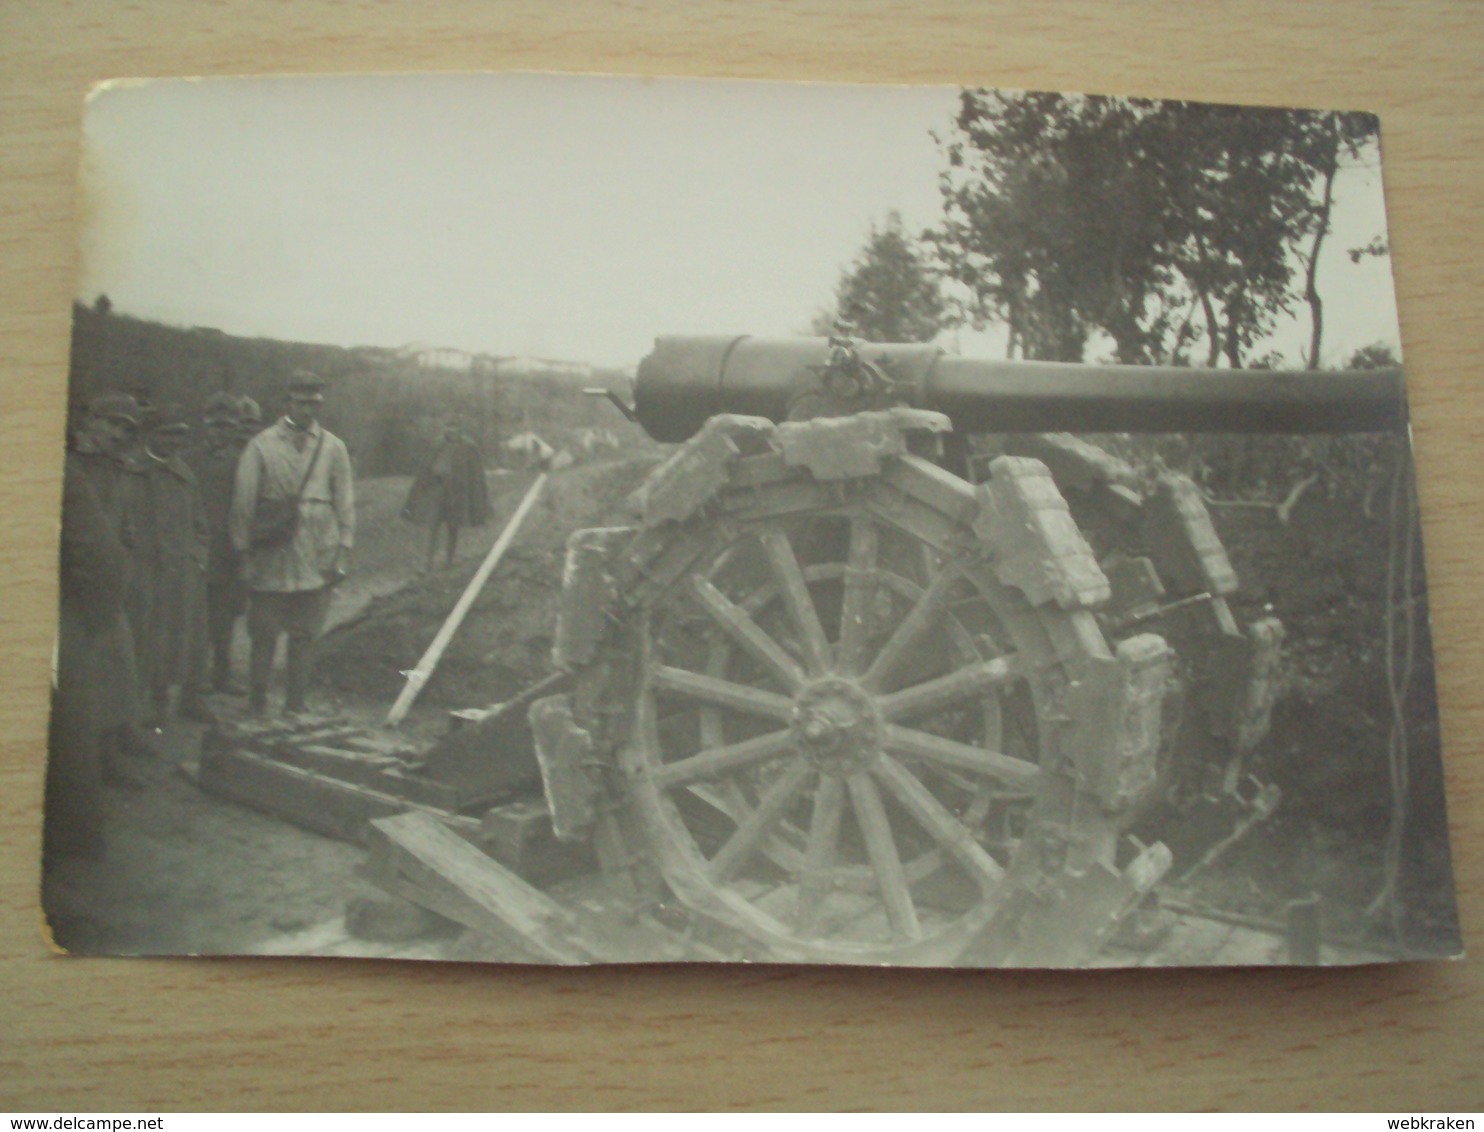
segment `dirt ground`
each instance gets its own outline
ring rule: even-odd
[[[144,772],[149,783],[143,789],[105,788],[105,855],[99,863],[63,858],[50,867],[44,884],[54,942],[72,952],[108,954],[233,954],[250,952],[284,934],[302,930],[341,913],[348,899],[371,888],[354,874],[364,854],[360,848],[312,834],[251,810],[214,799],[198,790],[191,777],[199,753],[200,725],[172,723],[160,737],[161,758]]]
[[[60,859],[45,877],[45,903],[55,944],[74,952],[117,954],[237,954],[318,948],[316,932],[342,915],[351,900],[380,893],[356,873],[365,856],[362,848],[310,833],[266,815],[204,794],[194,784],[203,726],[173,719],[155,738],[159,757],[139,767],[145,788],[105,787],[106,852],[101,862]],[[490,474],[494,522],[463,534],[455,563],[423,575],[427,532],[398,518],[409,483],[407,476],[366,479],[357,483],[356,572],[334,595],[310,709],[371,727],[378,726],[402,685],[401,671],[413,666],[533,480],[535,473],[495,472]],[[612,519],[653,460],[612,459],[557,472],[447,654],[449,675],[434,678],[401,728],[414,741],[430,742],[445,729],[447,708],[488,705],[545,673],[564,542],[571,530]],[[241,715],[242,699],[215,695],[210,706],[225,721]],[[245,672],[247,641],[240,625],[234,648],[237,673]],[[395,949],[370,947],[346,953],[386,954]]]
[[[1216,521],[1245,585],[1236,605],[1243,621],[1272,608],[1288,628],[1286,689],[1256,768],[1284,788],[1285,804],[1261,837],[1251,838],[1201,879],[1199,897],[1213,905],[1272,921],[1302,887],[1321,894],[1333,929],[1353,939],[1371,939],[1438,952],[1457,943],[1445,831],[1437,820],[1410,822],[1406,830],[1398,895],[1406,927],[1398,936],[1388,915],[1367,913],[1385,881],[1383,846],[1389,821],[1387,740],[1392,716],[1383,660],[1386,603],[1385,526],[1361,501],[1316,491],[1282,523],[1266,508],[1215,508]],[[324,932],[353,898],[378,891],[356,874],[364,851],[202,794],[192,782],[202,728],[177,721],[160,736],[145,790],[110,787],[106,794],[107,855],[100,863],[60,862],[47,877],[46,903],[57,943],[75,951],[134,954],[335,951]],[[490,483],[497,517],[487,528],[466,532],[456,564],[422,576],[426,533],[397,518],[408,485],[404,477],[359,482],[356,572],[335,596],[311,708],[371,725],[377,723],[533,478],[533,473],[496,473]],[[574,529],[623,521],[625,498],[654,463],[639,457],[573,467],[557,474],[405,725],[412,735],[428,738],[442,730],[447,709],[495,703],[546,674],[565,539]],[[1405,705],[1415,812],[1441,814],[1441,781],[1424,602],[1416,607],[1416,671]],[[212,706],[227,718],[241,710],[241,701],[217,696]]]
[[[450,708],[480,706],[501,700],[547,674],[567,537],[578,528],[618,525],[627,519],[626,499],[655,463],[653,457],[598,461],[556,472],[421,694],[422,703]],[[424,577],[409,578],[409,564],[420,562],[421,549],[406,546],[425,534],[394,517],[375,518],[390,498],[400,508],[395,481],[378,481],[369,486],[365,517],[368,536],[357,556],[365,562],[363,581],[337,599],[317,666],[317,680],[328,695],[392,702],[403,684],[402,672],[413,665],[432,640],[507,517],[518,504],[532,480],[531,473],[496,476],[492,482],[495,522],[464,537],[458,563]]]

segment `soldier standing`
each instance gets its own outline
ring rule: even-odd
[[[129,565],[119,482],[123,473],[117,457],[139,420],[137,404],[127,395],[111,394],[94,398],[67,451],[63,485],[58,636],[48,748],[44,855],[49,864],[61,855],[98,859],[104,852],[102,787],[105,782],[140,787],[145,782],[122,761],[123,754],[152,754],[137,730],[140,711],[132,638],[122,610]]]
[[[69,457],[69,472],[87,480],[89,498],[96,504],[113,540],[122,548],[125,558],[114,583],[125,596],[136,586],[130,570],[130,553],[136,540],[138,517],[136,513],[138,474],[125,454],[132,445],[142,415],[136,401],[127,394],[114,393],[93,397]],[[143,715],[134,633],[126,616],[127,602],[121,605],[94,645],[107,678],[97,686],[101,733],[101,764],[105,780],[132,786],[143,785],[125,759],[151,759],[155,753],[140,729]]]
[[[426,570],[430,573],[434,567],[441,529],[446,531],[446,566],[454,561],[460,529],[467,526],[483,526],[492,515],[482,458],[478,445],[453,419],[446,423],[439,440],[415,478],[401,515],[406,521],[429,527]]]
[[[74,856],[96,859],[104,853],[102,801],[105,732],[114,725],[109,698],[115,647],[109,640],[121,618],[126,555],[77,454],[68,453],[64,472],[60,564],[60,611],[46,781],[45,857]]]
[[[230,528],[233,545],[243,554],[243,574],[250,593],[248,620],[251,649],[249,689],[249,713],[265,713],[269,681],[279,635],[288,637],[286,715],[304,711],[313,645],[322,629],[332,588],[348,573],[355,526],[353,473],[345,444],[318,424],[325,382],[313,374],[300,370],[291,376],[286,414],[248,443],[238,463]]]
[[[249,395],[240,395],[236,400],[236,417],[238,424],[237,434],[242,448],[261,430],[261,409],[257,402]]]
[[[136,531],[132,553],[135,576],[129,609],[142,682],[148,693],[150,722],[159,727],[169,716],[171,688],[180,687],[178,713],[182,718],[211,722],[213,718],[200,696],[195,664],[202,652],[202,638],[205,632],[205,576],[208,553],[208,529],[194,473],[180,456],[189,442],[190,426],[179,410],[158,409],[149,425],[133,482]]]
[[[185,457],[196,477],[208,533],[207,560],[205,583],[206,619],[205,642],[210,651],[209,687],[217,693],[241,695],[245,690],[231,680],[231,647],[236,620],[247,608],[247,588],[242,576],[240,554],[232,544],[229,529],[237,465],[248,438],[243,436],[244,399],[220,392],[208,399],[204,411],[204,442]],[[204,664],[198,678],[208,680]]]

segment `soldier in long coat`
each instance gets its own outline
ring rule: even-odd
[[[107,638],[121,615],[126,554],[91,486],[83,462],[69,452],[64,471],[60,569],[60,600],[56,674],[54,682],[46,780],[46,819],[43,850],[48,860],[61,856],[102,857],[104,847],[102,800],[104,732],[111,723],[107,694],[115,673],[110,671],[111,652]]]
[[[248,621],[251,648],[248,713],[259,716],[266,711],[270,676],[279,636],[287,636],[285,714],[303,713],[312,666],[313,646],[323,627],[333,587],[347,575],[354,540],[355,516],[353,470],[345,444],[318,423],[325,381],[301,370],[290,377],[287,413],[249,442],[238,464],[231,521],[232,544],[243,554],[243,573],[250,591]],[[266,538],[261,519],[291,502],[295,522],[288,530],[276,529]]]
[[[206,623],[205,644],[209,650],[209,686],[219,693],[241,694],[244,690],[231,680],[231,648],[236,619],[247,610],[247,588],[242,576],[241,556],[232,544],[229,530],[237,464],[248,439],[243,434],[243,399],[219,392],[208,399],[204,411],[205,434],[201,443],[183,456],[195,475],[208,531],[207,562],[205,581]],[[208,680],[205,656],[199,674],[202,681]]]
[[[190,426],[174,409],[159,411],[147,431],[141,456],[136,458],[130,485],[137,525],[132,553],[133,581],[128,611],[134,634],[141,681],[148,698],[148,720],[158,727],[168,718],[171,688],[180,687],[179,714],[184,718],[211,721],[212,715],[200,697],[195,664],[202,652],[201,639],[205,632],[205,585],[209,532],[195,476],[180,455],[189,442]]]
[[[415,478],[401,515],[405,520],[429,528],[426,569],[431,572],[434,566],[441,528],[446,532],[446,565],[454,561],[460,529],[470,526],[482,526],[489,521],[492,513],[481,452],[476,442],[453,421],[448,421],[439,440]]]
[[[142,732],[143,705],[137,670],[137,654],[132,628],[126,616],[127,595],[132,584],[130,557],[138,523],[134,509],[138,493],[125,453],[132,445],[141,414],[135,399],[126,394],[110,393],[92,399],[81,427],[73,438],[69,461],[83,475],[113,539],[122,547],[125,557],[116,581],[126,597],[95,644],[108,679],[99,683],[95,704],[100,713],[102,766],[105,779],[124,785],[143,785],[132,763],[153,758],[156,753]]]

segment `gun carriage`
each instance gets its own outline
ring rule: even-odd
[[[557,836],[593,840],[608,876],[639,896],[668,899],[757,943],[758,955],[779,960],[909,964],[1085,964],[1163,876],[1209,853],[1217,810],[1245,829],[1272,811],[1277,791],[1250,778],[1244,760],[1267,731],[1283,629],[1273,616],[1239,625],[1228,602],[1238,583],[1197,487],[1170,473],[1146,491],[1126,463],[1066,432],[1343,432],[1404,428],[1400,374],[1206,370],[967,360],[921,345],[875,345],[842,338],[771,340],[742,337],[661,338],[638,370],[633,414],[655,439],[681,444],[635,495],[636,525],[580,531],[570,539],[554,659],[570,690],[534,702],[529,712]],[[994,456],[971,458],[966,435],[994,433]]]

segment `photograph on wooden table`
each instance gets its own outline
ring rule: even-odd
[[[341,955],[563,964],[720,961],[983,967],[1076,967],[1374,963],[1459,955],[1425,587],[1374,115],[1048,93],[510,74],[119,81],[95,89],[85,111],[60,570],[61,611],[46,793],[43,903],[52,943],[71,954]]]

